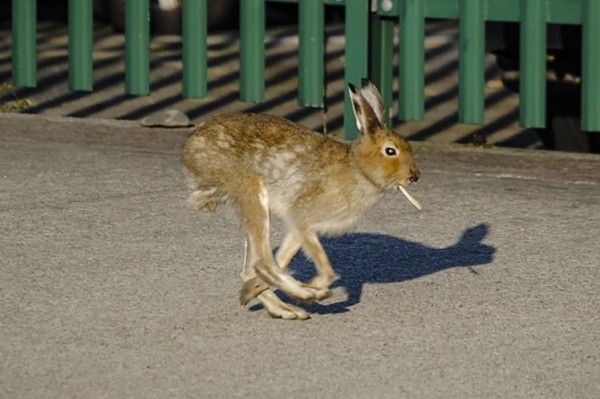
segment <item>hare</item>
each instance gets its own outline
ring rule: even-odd
[[[241,276],[244,283],[239,296],[243,306],[255,297],[273,318],[306,319],[310,316],[304,309],[283,302],[272,290],[281,289],[293,298],[303,301],[322,300],[330,295],[329,286],[337,277],[319,240],[319,236],[340,234],[347,231],[389,190],[402,187],[419,179],[420,172],[415,163],[409,143],[402,137],[386,128],[382,98],[376,87],[366,79],[362,79],[360,89],[349,83],[349,90],[356,122],[362,135],[351,145],[346,145],[282,118],[263,114],[233,113],[214,116],[202,123],[189,137],[184,147],[183,158],[187,175],[194,190],[191,199],[199,211],[212,211],[222,202],[234,203],[239,210],[247,237],[244,263]],[[307,283],[301,283],[284,270],[301,247],[316,266],[318,274]],[[270,244],[270,212],[282,219],[288,231],[274,257]]]

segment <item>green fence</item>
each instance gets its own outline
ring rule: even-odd
[[[484,89],[485,21],[520,21],[521,39],[521,82],[520,121],[524,127],[543,127],[545,123],[546,95],[546,29],[548,23],[582,25],[582,129],[588,131],[600,131],[600,112],[596,109],[600,103],[600,0],[279,0],[240,0],[240,100],[261,103],[265,98],[265,9],[270,1],[299,3],[299,30],[298,103],[303,106],[320,107],[324,105],[324,26],[325,6],[344,6],[346,23],[345,34],[345,80],[356,83],[368,75],[381,90],[388,111],[391,107],[393,92],[394,25],[399,24],[399,119],[404,120],[422,120],[424,116],[424,38],[426,17],[459,20],[459,122],[479,125],[484,123]],[[199,98],[207,95],[207,0],[183,0],[183,92],[186,97]],[[128,94],[149,94],[149,0],[126,0],[125,88]],[[71,90],[93,91],[92,0],[69,0],[69,85]],[[12,26],[13,82],[16,86],[36,87],[36,0],[12,0]],[[357,133],[349,100],[346,93],[344,130],[347,138],[353,138]]]

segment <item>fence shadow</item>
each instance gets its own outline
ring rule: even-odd
[[[334,132],[343,129],[345,57],[344,59],[343,25],[327,26],[325,65],[327,85],[324,101],[327,110],[326,115],[320,108],[302,107],[296,104],[298,92],[297,70],[298,66],[297,41],[298,26],[294,25],[268,29],[265,45],[266,100],[258,105],[239,101],[239,44],[235,30],[212,35],[208,44],[208,97],[201,99],[183,98],[182,87],[181,39],[175,36],[153,36],[151,43],[150,80],[151,92],[149,96],[136,96],[125,93],[124,36],[101,23],[94,25],[94,92],[68,91],[67,27],[63,22],[43,22],[38,28],[37,88],[15,88],[8,85],[12,75],[10,39],[0,42],[0,86],[0,110],[9,109],[16,100],[26,100],[18,112],[62,116],[139,120],[157,111],[174,108],[186,113],[194,124],[217,112],[245,111],[250,112],[264,112],[282,116],[315,130]],[[458,123],[458,87],[456,83],[458,66],[458,26],[456,21],[435,21],[426,23],[427,36],[430,40],[425,52],[426,66],[425,76],[426,84],[425,121],[419,122],[400,121],[396,114],[392,124],[411,140],[440,140],[444,142],[472,143],[476,137],[493,144],[520,147],[539,147],[539,142],[532,132],[517,126],[518,116],[516,95],[505,88],[486,89],[486,113],[490,110],[484,126],[469,126]],[[486,81],[500,79],[499,70],[488,62],[485,72]],[[398,76],[393,81],[393,109],[398,110]],[[0,34],[10,35],[6,26],[0,26]],[[399,67],[397,54],[393,59],[394,71]],[[395,55],[399,51],[395,43]]]
[[[334,268],[340,279],[333,284],[332,288],[340,287],[347,292],[347,300],[330,304],[300,304],[311,313],[326,314],[347,312],[350,308],[360,302],[364,285],[371,284],[401,283],[455,267],[468,267],[472,273],[479,274],[473,267],[487,265],[493,261],[496,248],[483,243],[491,228],[486,224],[480,224],[466,229],[457,243],[445,248],[437,248],[386,235],[367,233],[354,233],[338,237],[324,239],[323,244]],[[306,281],[314,275],[314,265],[300,252],[290,264],[290,268],[295,277],[302,281]],[[282,298],[287,301],[291,300],[281,293]],[[259,310],[261,306],[255,306],[251,310]]]

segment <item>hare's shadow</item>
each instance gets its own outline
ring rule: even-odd
[[[339,313],[348,311],[348,308],[360,302],[364,284],[397,283],[414,279],[454,267],[469,267],[485,265],[491,263],[496,249],[482,242],[489,232],[489,225],[480,224],[465,230],[457,243],[445,248],[436,248],[390,236],[370,233],[354,233],[332,238],[325,238],[322,242],[335,271],[341,278],[332,284],[332,288],[341,287],[347,292],[346,301],[325,305],[321,304],[301,305],[312,313]],[[315,273],[314,264],[299,252],[289,266],[295,277],[302,281],[310,279]],[[285,301],[290,301],[284,294],[278,292]],[[470,270],[476,273],[475,269]]]

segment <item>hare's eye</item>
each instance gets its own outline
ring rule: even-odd
[[[395,148],[391,147],[386,147],[385,150],[385,154],[388,156],[393,156],[397,155],[397,152]]]

